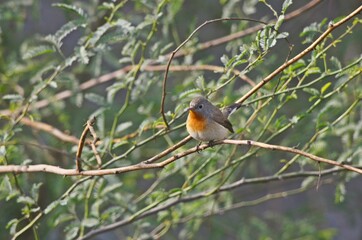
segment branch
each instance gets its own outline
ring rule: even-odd
[[[198,50],[203,50],[207,48],[223,44],[232,41],[236,39],[241,38],[256,32],[262,29],[264,25],[265,24],[259,24],[254,26],[238,32],[222,37],[218,38],[202,43],[201,43],[195,48]],[[294,18],[311,9],[323,1],[321,0],[313,0],[308,3],[300,8],[293,11],[288,14],[285,15],[284,21],[287,21]],[[184,51],[180,50],[175,56],[176,57],[182,56],[188,54],[186,53],[190,53],[190,50],[186,50]],[[272,24],[276,22],[275,20],[272,20],[267,22],[267,24]]]
[[[97,161],[98,167],[99,168],[101,167],[101,163],[102,163],[100,156],[96,148],[96,144],[99,139],[93,127],[97,118],[93,117],[90,119],[86,121],[85,127],[81,135],[81,137],[78,144],[78,147],[76,155],[76,169],[79,173],[80,172],[82,171],[81,164],[81,156],[87,134],[90,132],[93,138],[93,140],[90,144]]]
[[[48,124],[41,122],[31,120],[28,118],[25,117],[20,120],[22,124],[26,125],[32,128],[39,130],[44,131],[65,142],[69,142],[74,144],[78,144],[79,140],[79,139],[74,136],[63,133],[62,131]]]
[[[79,139],[76,137],[65,133],[49,124],[37,121],[31,120],[25,117],[20,120],[23,124],[35,129],[39,130],[44,131],[63,141],[75,144],[79,144]],[[175,72],[190,71],[207,71],[224,72],[225,69],[223,67],[212,65],[179,65],[175,66],[170,66],[169,71]],[[152,72],[165,71],[167,66],[163,65],[154,66],[150,65],[151,66],[144,66],[141,70]],[[245,75],[242,75],[239,70],[233,69],[232,72],[242,80],[248,83],[249,85],[254,86],[256,85],[250,78]],[[84,90],[92,86],[97,83],[96,79],[92,79],[85,83],[80,86],[80,90]],[[114,142],[119,142],[119,141],[131,138],[138,136],[137,132],[123,136],[118,139],[114,139]],[[71,95],[65,94],[68,92],[71,94],[71,91],[65,91],[60,94],[56,95],[57,100],[61,100],[66,97]],[[115,74],[114,72],[103,76],[103,80],[110,80]],[[35,104],[42,103],[36,107],[42,108],[44,103],[49,104],[48,100],[42,100]],[[129,71],[135,67],[133,64],[130,68],[125,69],[125,71]],[[98,145],[99,141],[96,141],[95,145]],[[144,131],[148,129],[143,129]],[[92,146],[93,152],[94,150]]]
[[[200,44],[198,45],[197,49],[202,50],[228,42],[233,40],[239,38],[249,35],[259,30],[264,26],[261,24],[229,35],[221,38],[217,38]],[[133,65],[129,65],[117,70],[89,80],[79,85],[79,90],[85,90],[103,83],[107,82],[111,80],[122,76],[133,69],[134,67]],[[74,92],[70,90],[66,90],[56,94],[52,97],[54,98],[41,100],[33,104],[29,109],[38,109],[43,108],[49,105],[52,101],[56,101],[63,100],[72,96]],[[286,15],[284,20],[287,21],[292,19],[311,9],[321,2],[323,0],[312,0],[307,4],[296,10]],[[180,57],[188,54],[191,51],[179,51],[174,57]],[[0,110],[0,114],[5,115],[10,115],[12,111],[8,110]],[[160,56],[160,59],[169,57],[171,53]],[[148,62],[149,66],[156,63],[156,60],[152,60]],[[274,20],[268,22],[268,24],[276,21]]]
[[[238,100],[237,99],[236,103],[242,103],[259,89],[271,80],[289,66],[297,61],[313,50],[320,43],[333,31],[340,26],[348,21],[354,17],[362,11],[362,5],[356,9],[347,16],[342,19],[336,23],[332,24],[332,23],[329,25],[327,30],[309,46],[297,55],[288,61],[283,64],[271,73],[260,82],[247,93],[242,97]]]
[[[158,163],[152,163],[157,159],[161,158],[174,150],[184,144],[184,142],[189,141],[191,137],[189,135],[177,145],[172,147],[149,159],[137,164],[115,168],[94,170],[83,170],[80,172],[75,169],[66,169],[56,166],[44,164],[32,165],[12,165],[0,166],[0,173],[19,173],[42,172],[52,173],[67,176],[75,176],[79,175],[86,176],[99,176],[117,174],[128,172],[141,170],[162,168],[179,159],[191,154],[205,149],[211,146],[223,144],[245,145],[254,146],[266,149],[282,151],[283,152],[288,152],[304,156],[316,162],[322,162],[362,174],[362,169],[328,159],[316,156],[312,154],[293,148],[283,146],[267,144],[265,143],[248,140],[225,140],[216,142],[211,145],[207,144],[203,144],[197,147],[191,148],[183,152],[174,155]]]
[[[307,171],[285,174],[278,176],[271,176],[256,178],[246,179],[242,179],[236,182],[226,185],[225,185],[216,191],[209,192],[208,190],[188,196],[180,198],[177,196],[162,205],[157,206],[142,213],[138,215],[134,215],[120,221],[96,229],[89,232],[80,239],[78,240],[83,240],[88,239],[97,235],[114,229],[120,227],[125,226],[139,220],[157,213],[168,209],[178,204],[182,203],[186,203],[217,194],[221,192],[228,191],[241,187],[245,185],[262,183],[275,181],[279,181],[282,179],[290,179],[310,176],[314,176],[318,177],[319,175],[323,176],[346,170],[344,169],[332,168],[327,170],[319,171]],[[270,197],[270,195],[266,195],[265,197],[259,198],[261,199]],[[231,205],[235,207],[237,205]]]
[[[255,146],[266,149],[282,151],[283,152],[288,152],[304,156],[312,160],[317,162],[321,162],[347,169],[348,170],[356,172],[360,174],[362,174],[362,169],[356,168],[352,166],[338,162],[328,159],[316,156],[312,154],[293,148],[282,146],[269,144],[247,140],[223,140],[222,142],[230,144],[243,145],[247,144],[250,145]]]
[[[169,69],[172,61],[176,53],[203,27],[212,23],[224,21],[248,21],[257,22],[265,25],[268,24],[258,20],[257,20],[245,18],[217,18],[219,19],[214,19],[206,21],[202,24],[197,27],[178,47],[174,50],[172,52],[169,56],[169,58],[165,72],[163,81],[162,86],[161,108],[160,110],[162,117],[167,129],[169,128],[169,125],[165,115],[164,107],[165,107],[166,90],[166,86]]]

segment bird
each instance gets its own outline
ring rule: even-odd
[[[207,142],[211,143],[218,140],[222,140],[226,138],[229,134],[234,132],[232,125],[228,118],[231,114],[241,107],[241,103],[235,103],[222,109],[215,106],[204,97],[202,96],[197,96],[191,100],[190,105],[188,109],[188,115],[186,123],[186,127],[188,132],[192,138],[201,142]]]

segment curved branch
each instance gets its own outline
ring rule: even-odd
[[[233,40],[237,38],[243,37],[251,34],[261,29],[263,25],[260,24],[232,34],[205,42],[198,45],[197,49],[202,50],[228,42]],[[135,67],[133,65],[129,65],[122,68],[112,72],[108,73],[96,78],[93,78],[79,85],[79,90],[85,90],[95,86],[109,81],[116,78],[124,75]],[[72,96],[73,92],[70,90],[65,90],[54,95],[54,97],[50,100],[46,99],[38,101],[31,106],[32,109],[38,109],[43,108],[49,105],[52,100],[56,101],[63,100]],[[292,19],[311,9],[324,0],[312,0],[307,4],[285,15],[285,22]],[[189,53],[189,51],[179,51],[174,57],[180,57],[185,55]],[[6,110],[0,110],[0,114],[6,115],[10,115],[12,111]],[[149,66],[157,62],[155,60],[148,61]],[[169,53],[159,57],[162,58],[166,58],[172,53]],[[275,20],[267,22],[270,23],[276,22]]]
[[[305,49],[294,57],[289,60],[276,69],[266,77],[254,87],[251,90],[238,100],[237,99],[236,103],[241,103],[243,102],[252,95],[259,89],[274,78],[276,76],[289,66],[297,61],[303,57],[310,52],[319,44],[333,31],[337,28],[345,23],[354,17],[362,11],[362,5],[356,9],[347,16],[343,18],[339,21],[333,24],[332,23],[328,26],[327,30]]]
[[[202,28],[212,23],[226,21],[248,21],[260,23],[266,25],[268,24],[264,22],[257,20],[245,18],[217,18],[219,19],[214,19],[206,21],[202,24],[197,27],[178,47],[174,50],[173,50],[169,56],[169,58],[165,72],[163,81],[162,85],[162,89],[161,106],[160,112],[167,129],[169,128],[169,125],[165,115],[164,107],[165,107],[166,90],[166,86],[169,69],[172,61],[175,55],[192,37]]]
[[[157,159],[159,159],[164,156],[173,151],[183,144],[183,141],[189,141],[191,137],[187,136],[177,147],[174,146],[149,159],[137,164],[115,168],[105,169],[77,171],[77,169],[66,169],[56,166],[44,164],[32,165],[12,165],[0,166],[0,173],[21,173],[44,172],[67,176],[75,176],[79,175],[84,176],[97,176],[117,174],[147,169],[153,169],[162,168],[175,161],[186,156],[210,147],[211,145],[207,144],[204,144],[200,146],[191,148],[183,152],[174,155],[158,163],[152,163]],[[224,144],[245,145],[254,146],[266,149],[288,152],[304,156],[314,161],[325,163],[362,174],[362,169],[357,168],[347,164],[342,163],[332,160],[316,156],[312,154],[293,148],[283,146],[267,144],[265,143],[248,140],[224,140],[213,143],[212,146],[217,145]]]
[[[97,235],[132,223],[136,221],[155,214],[164,210],[166,210],[176,205],[181,203],[185,203],[197,200],[206,197],[217,194],[221,192],[228,191],[241,187],[245,185],[263,183],[268,182],[279,181],[282,179],[290,179],[311,176],[319,177],[345,170],[345,169],[332,168],[327,170],[319,171],[307,171],[284,174],[279,176],[271,176],[255,178],[247,179],[242,179],[233,183],[226,185],[222,187],[216,191],[208,192],[210,191],[205,191],[188,196],[180,198],[177,197],[161,205],[155,207],[136,216],[135,215],[128,218],[99,228],[91,231],[84,235],[80,240],[88,239]],[[269,195],[258,199],[268,198]],[[235,209],[236,207],[240,205],[233,205]]]

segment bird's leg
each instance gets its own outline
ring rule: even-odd
[[[199,153],[200,153],[201,150],[200,147],[202,143],[201,140],[196,146],[196,152]]]
[[[215,142],[214,140],[210,140],[208,143],[209,148],[210,147],[213,147]]]

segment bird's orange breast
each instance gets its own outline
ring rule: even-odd
[[[206,121],[204,117],[197,113],[191,110],[190,109],[187,121],[187,127],[193,130],[194,131],[201,131],[205,130],[206,126]]]

